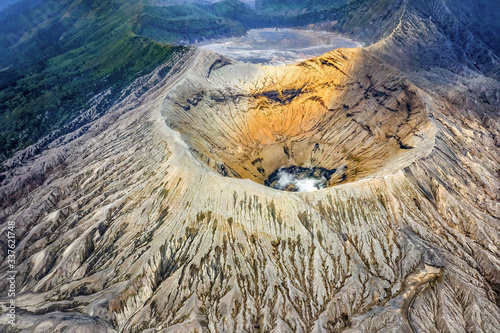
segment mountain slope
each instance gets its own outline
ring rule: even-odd
[[[140,4],[121,4],[111,1],[98,2],[86,1],[40,1],[36,2],[21,2],[0,13],[1,31],[1,44],[4,54],[0,62],[0,109],[2,120],[0,127],[0,157],[4,159],[10,156],[18,150],[34,143],[44,136],[72,120],[91,105],[92,96],[106,92],[101,108],[115,101],[119,91],[136,78],[150,72],[159,65],[167,60],[176,52],[183,52],[183,48],[177,48],[159,44],[134,34],[132,30],[135,14],[140,11]]]
[[[396,6],[393,16],[382,17],[364,7],[368,2],[355,3],[338,27],[378,40],[367,48],[337,50],[296,65],[277,67],[242,64],[202,50],[188,50],[128,86],[107,112],[89,120],[88,124],[54,141],[28,161],[17,156],[9,160],[0,191],[2,232],[14,222],[17,236],[16,260],[19,320],[14,328],[3,315],[0,319],[1,331],[126,332],[491,332],[500,331],[500,150],[499,91],[495,19],[480,20],[485,1],[437,2],[409,0],[405,3],[385,1],[380,6]],[[267,176],[282,165],[345,167],[345,178],[320,191],[294,193],[280,191],[261,185]],[[356,15],[363,12],[380,22],[380,30],[369,32],[370,20],[356,23]],[[8,281],[3,275],[0,285],[6,291]],[[463,25],[466,13],[471,21]]]

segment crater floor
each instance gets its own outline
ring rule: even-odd
[[[264,29],[253,29],[248,31],[246,35],[240,37],[226,38],[215,40],[211,40],[197,44],[200,47],[239,61],[251,63],[256,63],[272,65],[282,65],[295,63],[318,56],[338,48],[349,48],[360,47],[361,43],[357,42],[346,37],[331,32],[312,30],[304,30],[284,28],[266,28]]]

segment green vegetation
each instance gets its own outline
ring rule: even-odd
[[[236,21],[243,25],[246,29],[257,28],[265,26],[272,26],[273,22],[268,16],[261,13],[259,14],[240,1],[236,0],[224,0],[219,2],[212,4],[206,7],[206,11],[207,10],[215,15]]]
[[[225,18],[217,16],[194,5],[189,4],[187,5],[173,5],[162,7],[145,6],[144,13],[138,20],[135,30],[137,34],[150,37],[156,40],[167,43],[174,43],[180,41],[190,42],[204,38],[211,38],[225,36],[241,35],[245,33],[245,28],[241,23]]]
[[[73,119],[88,106],[88,102],[93,95],[111,88],[112,92],[108,99],[110,103],[116,98],[119,91],[139,76],[149,73],[160,64],[166,61],[176,52],[182,52],[186,48],[163,45],[150,39],[133,33],[134,22],[142,8],[139,4],[130,5],[109,1],[62,1],[51,0],[47,1],[28,2],[24,1],[13,6],[0,14],[0,45],[3,51],[3,56],[0,60],[0,160],[7,158],[17,151],[33,143],[46,134]]]
[[[262,12],[271,13],[281,13],[285,16],[289,16],[296,15],[300,13],[310,12],[317,11],[322,11],[334,8],[338,9],[350,1],[346,0],[259,0],[256,4],[258,10]]]

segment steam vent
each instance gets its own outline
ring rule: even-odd
[[[22,122],[51,132],[3,159],[0,177],[0,333],[382,333],[500,332],[500,5],[494,0],[282,1],[134,1],[21,1],[18,8],[37,9],[31,16],[15,16],[15,29],[28,22],[30,27],[20,31],[1,24],[0,46],[9,56],[0,57],[0,140],[11,146],[18,141],[4,139],[3,133],[21,128],[19,138],[35,136]],[[186,40],[243,34],[248,25],[277,30],[268,24],[273,21],[351,34],[365,46],[336,49],[294,64],[273,66],[240,62],[202,48],[178,45]],[[77,115],[63,113],[67,122],[48,124],[68,108]],[[49,46],[42,43],[43,33],[50,34]],[[33,114],[26,107],[48,107]],[[291,60],[302,55],[290,51]],[[0,6],[0,23],[6,18]],[[20,73],[20,66],[32,66]]]
[[[281,168],[273,172],[264,183],[265,185],[276,189],[295,192],[316,190],[324,188],[329,186],[332,176],[337,174],[341,178],[339,182],[345,180],[345,169],[340,169],[338,174],[336,169],[329,170],[319,167],[308,168],[292,166],[287,168]]]

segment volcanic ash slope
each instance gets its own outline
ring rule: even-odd
[[[112,332],[489,332],[500,331],[500,254],[498,148],[494,143],[498,120],[483,121],[473,113],[464,118],[447,99],[413,84],[404,74],[389,66],[365,49],[338,50],[293,66],[269,67],[237,63],[203,50],[190,53],[163,79],[153,76],[78,137],[57,144],[33,160],[11,170],[13,174],[2,187],[2,196],[6,199],[1,215],[3,222],[15,221],[19,237],[17,277],[19,316],[18,327],[21,331]],[[345,169],[345,178],[333,179],[329,188],[313,192],[285,193],[262,185],[274,170],[288,165]],[[1,331],[12,330],[2,315]],[[43,173],[44,179],[36,183],[32,175]],[[1,278],[2,290],[6,290],[6,278]]]

